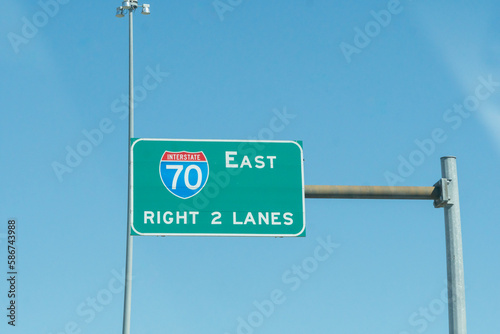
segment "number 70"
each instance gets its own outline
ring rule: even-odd
[[[194,190],[198,188],[201,184],[202,180],[202,172],[200,168],[196,165],[190,165],[185,169],[184,176],[184,183],[186,187],[192,190]],[[177,185],[178,179],[184,167],[183,165],[166,165],[166,169],[175,169],[176,171],[173,178],[172,185],[172,189],[177,189]],[[192,169],[196,170],[197,176],[197,180],[195,185],[192,185],[189,180],[189,175]]]

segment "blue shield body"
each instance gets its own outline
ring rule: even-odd
[[[209,173],[209,168],[207,159],[203,152],[173,152],[165,151],[160,162],[160,176],[163,183],[168,190],[174,195],[180,198],[185,199],[192,197],[199,193],[205,185],[207,181]]]

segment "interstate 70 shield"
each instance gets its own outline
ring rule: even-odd
[[[303,170],[303,156],[301,142],[291,141],[181,140],[169,139],[132,139],[130,156],[131,188],[131,235],[177,236],[246,236],[301,237],[305,236],[305,222]]]
[[[166,188],[174,195],[180,198],[185,199],[189,198],[200,192],[205,185],[208,178],[209,169],[207,160],[203,152],[188,152],[184,151],[180,152],[173,152],[165,151],[160,162],[160,173],[161,179]]]

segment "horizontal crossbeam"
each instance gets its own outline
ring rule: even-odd
[[[305,185],[305,198],[332,198],[355,199],[406,199],[429,200],[439,200],[441,191],[439,187],[407,186],[348,186],[326,185]]]

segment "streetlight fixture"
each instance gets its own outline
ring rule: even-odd
[[[149,4],[139,5],[137,0],[131,0],[127,1],[123,1],[121,6],[117,8],[116,17],[122,18],[128,10],[129,18],[129,123],[128,150],[128,199],[127,222],[126,262],[125,284],[124,303],[123,328],[122,334],[130,334],[131,297],[132,271],[133,238],[130,233],[131,231],[131,188],[130,190],[132,176],[130,166],[131,161],[130,152],[130,142],[134,135],[134,106],[133,83],[133,14],[138,7],[142,6],[142,14],[146,15],[150,14]]]
[[[123,12],[125,11],[121,8],[123,7],[119,7],[117,8],[116,17],[120,18],[124,17],[124,13]]]
[[[148,4],[143,4],[142,7],[143,8],[141,14],[145,15],[149,15],[150,13],[150,8],[149,10],[150,5]]]
[[[122,4],[122,8],[125,9],[130,9],[132,6],[131,2],[127,1],[123,1]],[[132,0],[132,4],[134,2],[138,2],[133,0]]]

